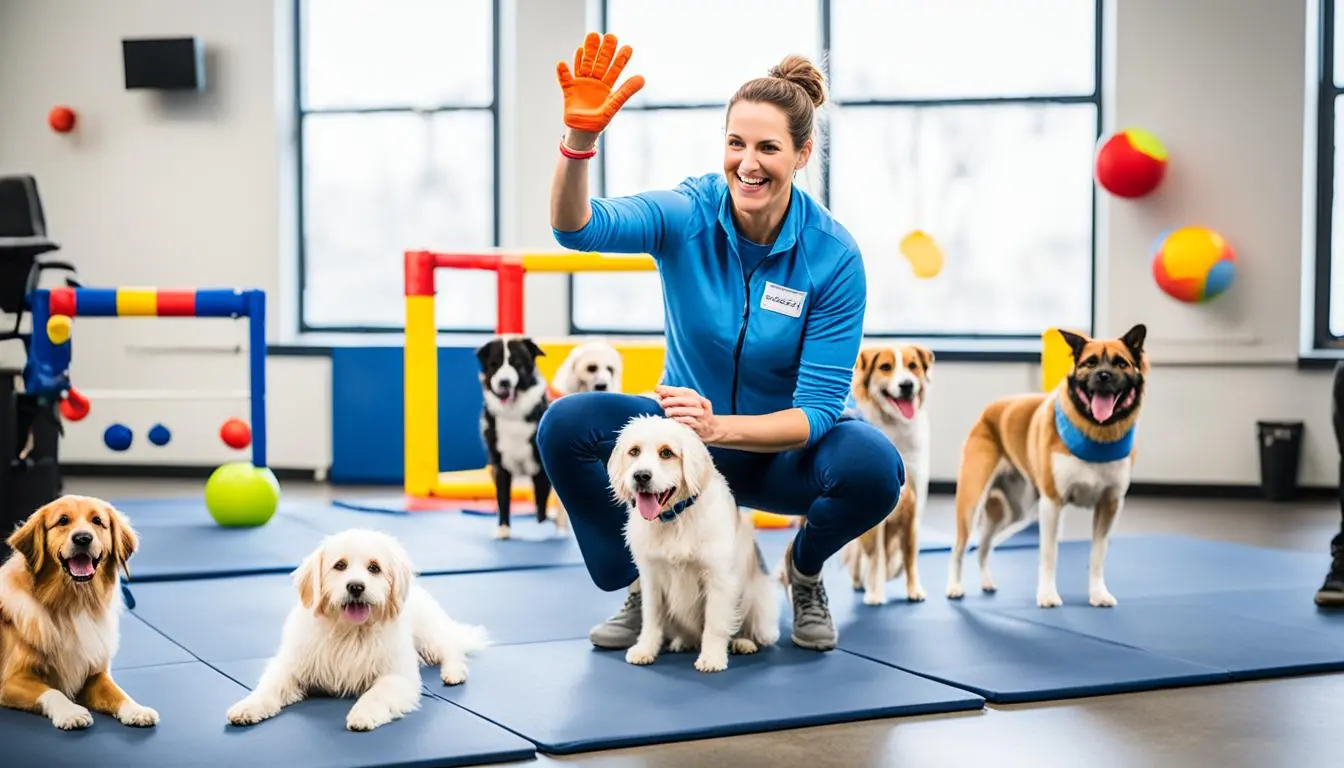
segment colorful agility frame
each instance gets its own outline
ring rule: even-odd
[[[404,252],[404,272],[406,307],[404,364],[405,496],[421,499],[438,498],[467,499],[494,497],[493,483],[484,470],[441,474],[439,466],[437,325],[435,321],[436,273],[438,269],[469,269],[491,271],[497,275],[498,316],[495,333],[524,333],[524,280],[528,273],[629,272],[654,271],[656,267],[651,256],[568,252],[546,253],[440,253],[420,250]],[[514,488],[514,498],[531,499],[530,490],[524,482]]]
[[[258,469],[267,467],[265,291],[231,289],[85,288],[34,289],[31,294],[32,339],[24,374],[25,392],[59,398],[71,387],[69,368],[73,342],[68,333],[60,334],[53,331],[55,318],[140,316],[145,317],[249,318],[249,356],[251,464]]]

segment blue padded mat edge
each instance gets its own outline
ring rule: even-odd
[[[369,733],[349,732],[344,725],[350,701],[312,698],[288,708],[272,720],[244,728],[229,725],[224,717],[228,707],[247,694],[246,686],[201,661],[124,670],[113,674],[118,683],[141,704],[159,711],[159,725],[145,728],[128,727],[107,716],[96,714],[93,726],[82,731],[62,732],[39,714],[0,709],[0,738],[8,764],[19,766],[109,766],[255,768],[423,768],[427,766],[460,766],[535,759],[535,749],[529,742],[462,709],[427,696],[421,710]]]
[[[545,754],[567,754],[773,731],[880,718],[981,711],[985,701],[978,695],[841,652],[819,653],[794,648],[785,637],[780,644],[752,655],[731,657],[726,671],[705,674],[694,669],[695,653],[664,653],[650,666],[627,664],[623,652],[596,651],[586,639],[488,648],[472,659],[470,677],[464,686],[442,686],[433,667],[426,667],[422,676],[431,693],[531,740]],[[584,695],[584,691],[599,691],[603,695]]]

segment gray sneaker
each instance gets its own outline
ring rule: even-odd
[[[600,648],[614,650],[624,650],[634,645],[637,640],[642,624],[641,618],[642,602],[641,592],[636,589],[631,589],[622,608],[613,616],[604,622],[592,628],[589,635],[592,644]]]
[[[792,545],[786,552],[788,588],[793,605],[794,619],[791,640],[795,645],[809,650],[828,651],[836,647],[838,636],[834,627],[821,574],[814,576],[804,576],[795,569],[792,560]]]

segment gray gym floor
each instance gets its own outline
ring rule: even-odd
[[[1070,700],[1056,703],[989,707],[979,713],[882,720],[587,754],[563,759],[540,757],[530,765],[569,764],[607,768],[707,768],[908,766],[1016,766],[1085,768],[1217,765],[1221,768],[1340,766],[1340,720],[1344,707],[1344,675],[1326,675]],[[1270,504],[1261,502],[1131,498],[1118,524],[1116,534],[1171,533],[1320,553],[1322,579],[1329,565],[1328,542],[1340,525],[1338,505],[1328,502]],[[112,497],[199,494],[203,482],[68,478],[67,491]],[[327,485],[284,482],[286,498],[333,496]],[[935,497],[927,519],[942,530],[953,530],[947,498]],[[1090,518],[1066,512],[1064,537],[1090,537]],[[931,596],[941,587],[941,574],[929,574]],[[356,496],[362,491],[342,488],[339,496]],[[1299,598],[1311,602],[1310,590]],[[369,493],[387,494],[383,487]]]

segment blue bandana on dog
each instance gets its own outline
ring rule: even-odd
[[[1116,461],[1125,458],[1131,453],[1137,425],[1132,426],[1126,433],[1115,441],[1107,442],[1094,440],[1082,432],[1066,415],[1062,406],[1062,396],[1055,401],[1055,423],[1057,431],[1072,455],[1084,461],[1098,463]]]

